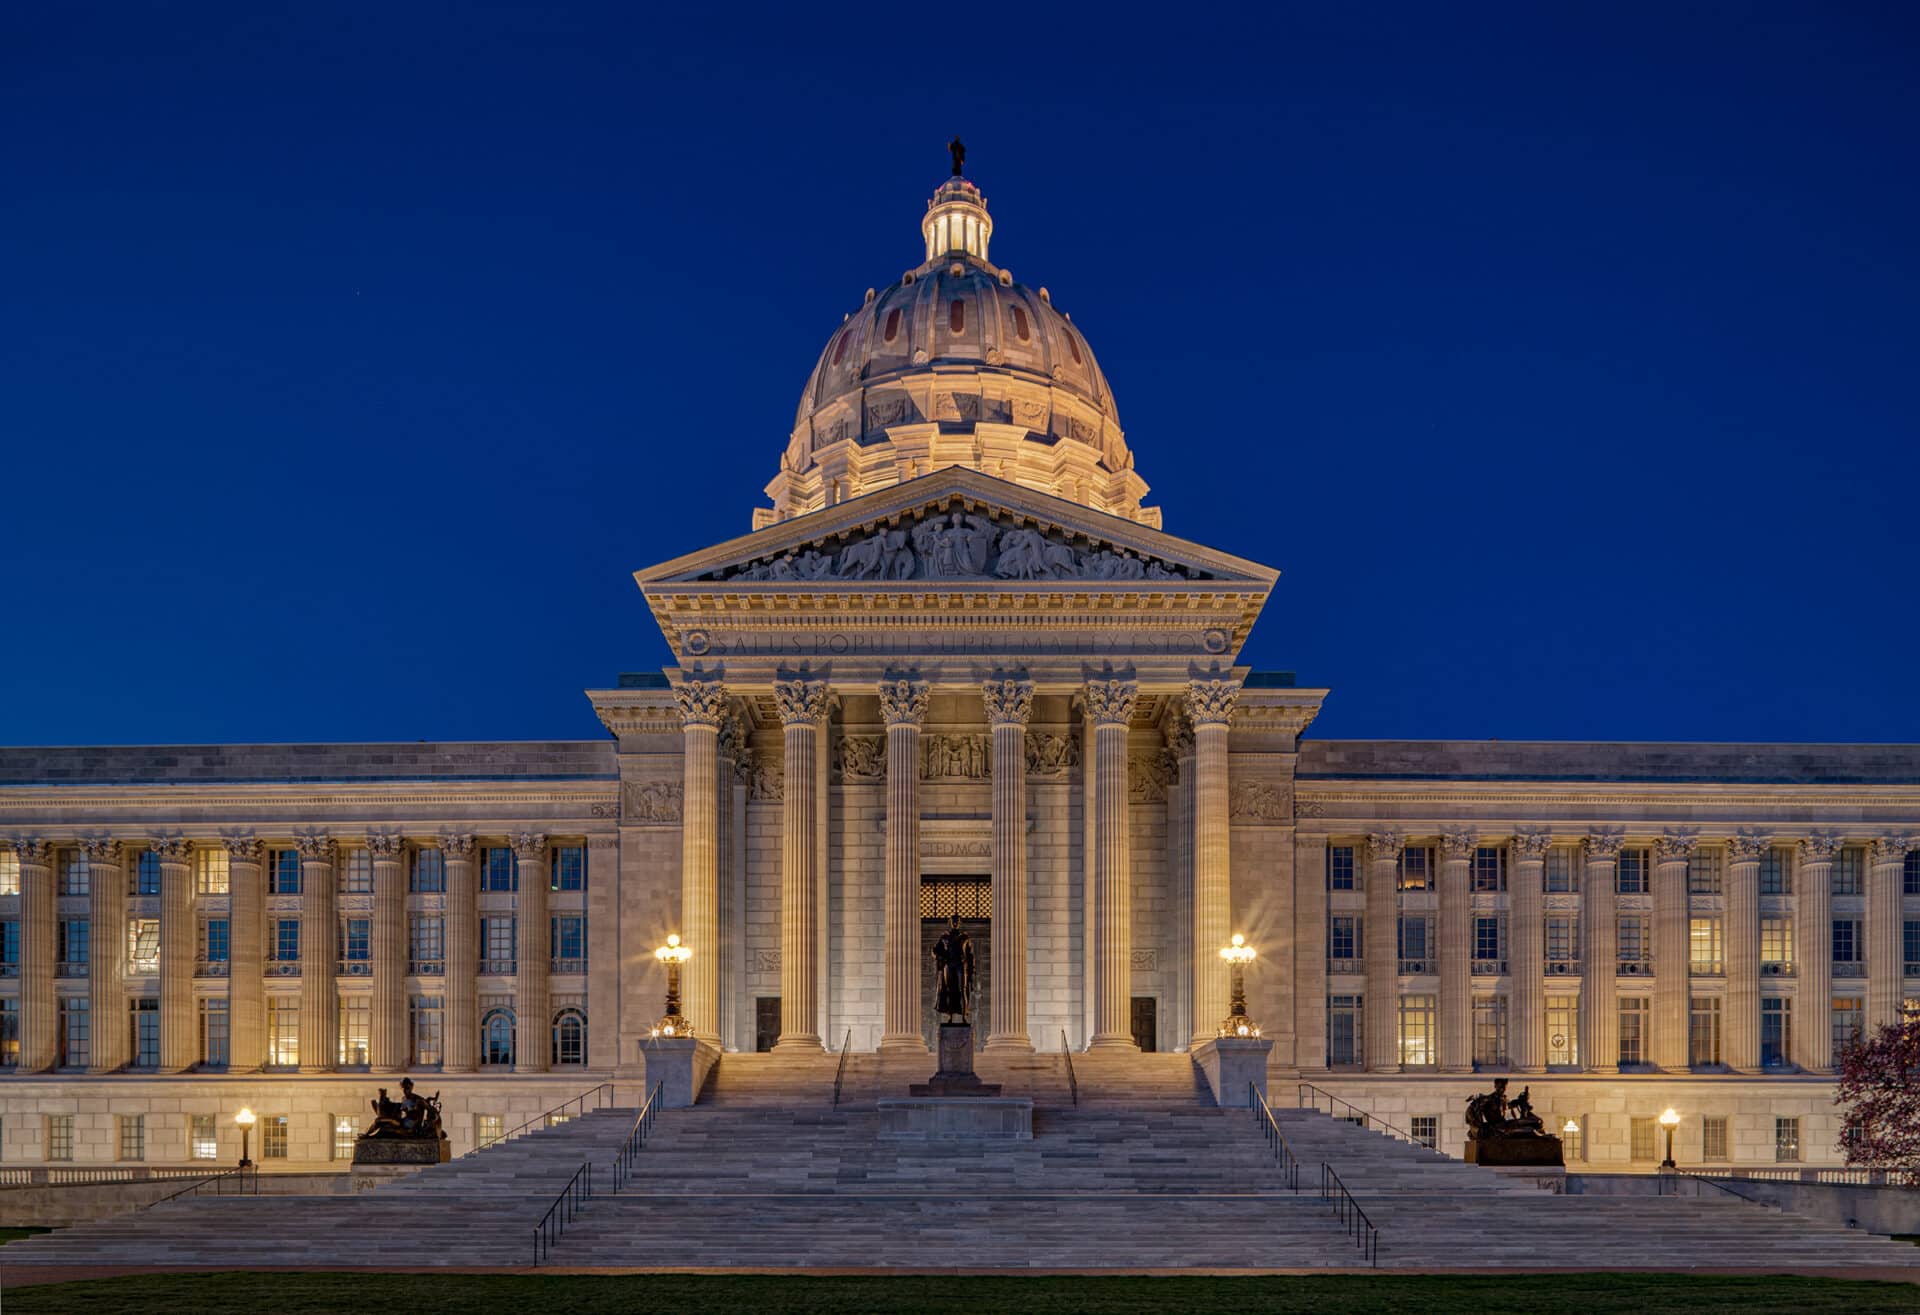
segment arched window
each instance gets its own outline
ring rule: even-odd
[[[1023,308],[1018,305],[1011,307],[1011,314],[1017,336],[1022,342],[1030,341],[1030,330],[1028,318]]]
[[[1065,334],[1072,358],[1076,364],[1083,364],[1083,359],[1076,335],[1071,329],[1066,329]]]
[[[900,326],[901,316],[901,310],[897,307],[890,310],[887,316],[884,329],[884,340],[889,343],[895,340]]]
[[[950,302],[949,315],[950,332],[957,334],[963,333],[965,329],[965,304],[963,300],[955,299]]]
[[[498,1008],[488,1012],[482,1019],[482,1062],[486,1064],[512,1064],[515,1060],[515,1019],[512,1009]]]
[[[585,1063],[587,1026],[584,1012],[570,1008],[560,1011],[555,1017],[552,1030],[552,1064],[557,1065],[580,1065]]]
[[[832,364],[837,365],[841,364],[844,359],[854,331],[849,326],[841,335],[832,357]]]

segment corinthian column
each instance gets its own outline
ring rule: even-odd
[[[1229,720],[1240,689],[1239,682],[1221,678],[1190,681],[1185,700],[1186,717],[1193,729],[1195,745],[1192,829],[1193,845],[1193,1044],[1212,1037],[1229,1010],[1228,967],[1218,954],[1231,932],[1231,895],[1228,760]]]
[[[1818,1074],[1832,1071],[1832,1042],[1830,1016],[1832,991],[1831,866],[1842,842],[1837,835],[1813,835],[1799,842],[1793,883],[1796,913],[1796,1011],[1800,1016],[1792,1036],[1792,1061],[1804,1071]]]
[[[880,1049],[926,1052],[921,1029],[919,886],[920,834],[919,784],[921,727],[930,700],[927,683],[905,679],[881,681],[878,690],[880,711],[886,728],[887,752],[884,917],[884,1026]]]
[[[545,835],[523,831],[511,838],[518,870],[516,990],[515,994],[516,1034],[514,1072],[542,1073],[549,1070],[551,1022],[548,985],[550,948],[548,849]]]
[[[1513,1009],[1510,1033],[1511,1059],[1516,1070],[1524,1073],[1543,1072],[1546,1066],[1544,986],[1544,861],[1551,837],[1543,832],[1515,835],[1511,845],[1509,970]]]
[[[819,728],[827,710],[828,687],[824,681],[794,680],[774,683],[776,707],[783,725],[784,787],[782,802],[781,1003],[781,1033],[776,1048],[818,1051],[823,1048],[818,1029],[818,954],[819,919],[818,814],[816,803]]]
[[[1472,957],[1472,909],[1469,874],[1478,839],[1472,833],[1455,833],[1443,837],[1439,889],[1438,967],[1440,979],[1439,1012],[1439,1059],[1442,1072],[1463,1073],[1472,1071],[1471,963]]]
[[[1731,1069],[1742,1072],[1759,1072],[1759,1013],[1760,1009],[1758,872],[1770,842],[1767,836],[1741,835],[1731,840],[1726,888],[1726,964],[1727,986],[1724,1060]]]
[[[161,904],[159,960],[160,974],[160,1073],[183,1073],[197,1061],[197,1047],[193,984],[197,953],[197,942],[190,846],[182,837],[156,838],[151,845],[160,865]]]
[[[1596,833],[1585,838],[1586,861],[1582,879],[1583,972],[1580,1023],[1580,1052],[1585,1069],[1600,1073],[1617,1073],[1619,1052],[1617,986],[1617,868],[1622,836]]]
[[[1690,978],[1690,926],[1687,864],[1698,843],[1693,836],[1666,836],[1655,842],[1654,907],[1655,973],[1652,1062],[1659,1067],[1672,1072],[1687,1067]]]
[[[89,969],[89,1012],[91,1019],[91,1054],[88,1074],[113,1073],[128,1064],[128,1025],[124,978],[126,955],[125,897],[127,884],[122,842],[111,839],[91,839],[83,842],[89,863],[90,881],[91,955]]]
[[[1882,838],[1870,846],[1865,919],[1868,983],[1864,1023],[1866,1034],[1872,1036],[1881,1026],[1900,1021],[1904,985],[1902,876],[1907,843],[1904,839]],[[1813,1020],[1801,1019],[1801,1028]]]
[[[1164,734],[1176,769],[1167,796],[1167,880],[1170,938],[1176,950],[1170,974],[1173,990],[1167,1030],[1173,1037],[1188,1037],[1188,1050],[1213,1034],[1195,1008],[1196,963],[1202,956],[1195,920],[1195,863],[1194,826],[1197,770],[1195,732],[1183,713],[1172,718]]]
[[[403,840],[395,834],[369,834],[365,840],[372,860],[374,914],[370,948],[373,983],[372,1013],[369,1022],[369,1067],[372,1072],[397,1072],[406,1067],[410,1056],[407,1033],[406,986],[407,959],[406,896]]]
[[[20,1058],[17,1071],[22,1074],[51,1070],[57,1059],[56,1019],[54,989],[56,967],[55,912],[51,846],[43,840],[21,838],[11,841],[19,860],[21,897],[20,1008]]]
[[[1025,731],[1033,696],[1032,681],[996,678],[983,684],[983,700],[992,738],[992,924],[995,950],[991,985],[989,1051],[1032,1051],[1027,1022],[1027,933],[1028,891],[1026,857],[1026,768]]]
[[[728,712],[727,692],[718,681],[688,679],[674,689],[683,720],[683,768],[681,936],[694,953],[682,973],[683,989],[682,1009],[698,1037],[719,1040],[719,972],[721,953],[719,930],[719,782],[718,749],[721,725]]]
[[[445,916],[442,947],[445,958],[444,1049],[443,1073],[468,1073],[476,1071],[478,1055],[477,1003],[478,941],[476,914],[476,879],[473,867],[474,837],[469,834],[454,834],[440,838],[445,868]]]
[[[301,914],[301,983],[299,1017],[299,1068],[304,1072],[326,1072],[336,1069],[339,1045],[338,1024],[337,968],[339,931],[335,870],[336,847],[330,835],[311,833],[294,838],[300,855],[302,891]]]
[[[1095,974],[1095,1033],[1088,1048],[1137,1049],[1131,1034],[1131,860],[1128,767],[1128,728],[1138,696],[1138,683],[1130,680],[1100,679],[1087,682],[1084,695],[1094,728],[1096,820],[1095,847],[1096,922],[1087,941],[1092,945]]]
[[[230,837],[223,840],[229,855],[229,960],[228,969],[229,1039],[229,1073],[246,1073],[261,1069],[265,1056],[265,994],[263,976],[264,900],[261,842],[253,837]]]
[[[1365,970],[1364,1021],[1364,1053],[1368,1071],[1395,1072],[1400,1068],[1397,1029],[1398,984],[1397,869],[1404,840],[1391,831],[1368,836],[1363,935]]]

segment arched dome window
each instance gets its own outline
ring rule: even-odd
[[[965,309],[965,302],[959,299],[955,299],[950,302],[949,315],[949,326],[951,332],[957,334],[964,333],[966,320]]]
[[[1030,341],[1030,330],[1029,321],[1024,308],[1016,305],[1011,307],[1011,314],[1016,334],[1020,341],[1025,342]]]
[[[515,1062],[515,1017],[512,1009],[496,1008],[488,1012],[481,1021],[482,1043],[482,1063],[492,1065],[508,1065]]]
[[[887,316],[884,329],[884,340],[889,343],[894,342],[899,329],[901,317],[901,310],[897,307],[890,310]]]
[[[586,1018],[581,1009],[567,1008],[555,1015],[552,1031],[552,1064],[557,1065],[581,1065],[585,1063],[587,1027]]]
[[[833,354],[832,361],[835,366],[840,365],[844,360],[848,346],[853,336],[853,332],[850,328],[843,331]]]
[[[1077,335],[1069,328],[1063,331],[1073,360],[1077,364],[1084,364],[1082,354],[1077,339]]]

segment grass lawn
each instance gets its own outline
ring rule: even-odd
[[[28,1237],[53,1231],[49,1228],[43,1227],[0,1227],[0,1245]]]
[[[1910,1285],[1800,1278],[1724,1278],[1665,1275],[1516,1276],[1508,1278],[1391,1276],[1228,1278],[642,1276],[638,1277],[226,1273],[122,1278],[14,1289],[3,1296],[7,1315],[75,1311],[98,1315],[175,1310],[201,1315],[306,1315],[325,1311],[361,1315],[471,1315],[500,1310],[519,1315],[611,1315],[628,1312],[909,1313],[916,1315],[985,1315],[992,1312],[1119,1312],[1158,1315],[1184,1311],[1229,1312],[1415,1312],[1419,1315],[1551,1315],[1557,1311],[1590,1315],[1710,1315],[1715,1312],[1871,1315],[1920,1311],[1920,1290]]]

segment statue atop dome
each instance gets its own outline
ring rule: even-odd
[[[965,155],[965,146],[957,134],[949,144],[948,148],[952,156],[952,176],[957,177],[963,176],[963,167]]]

